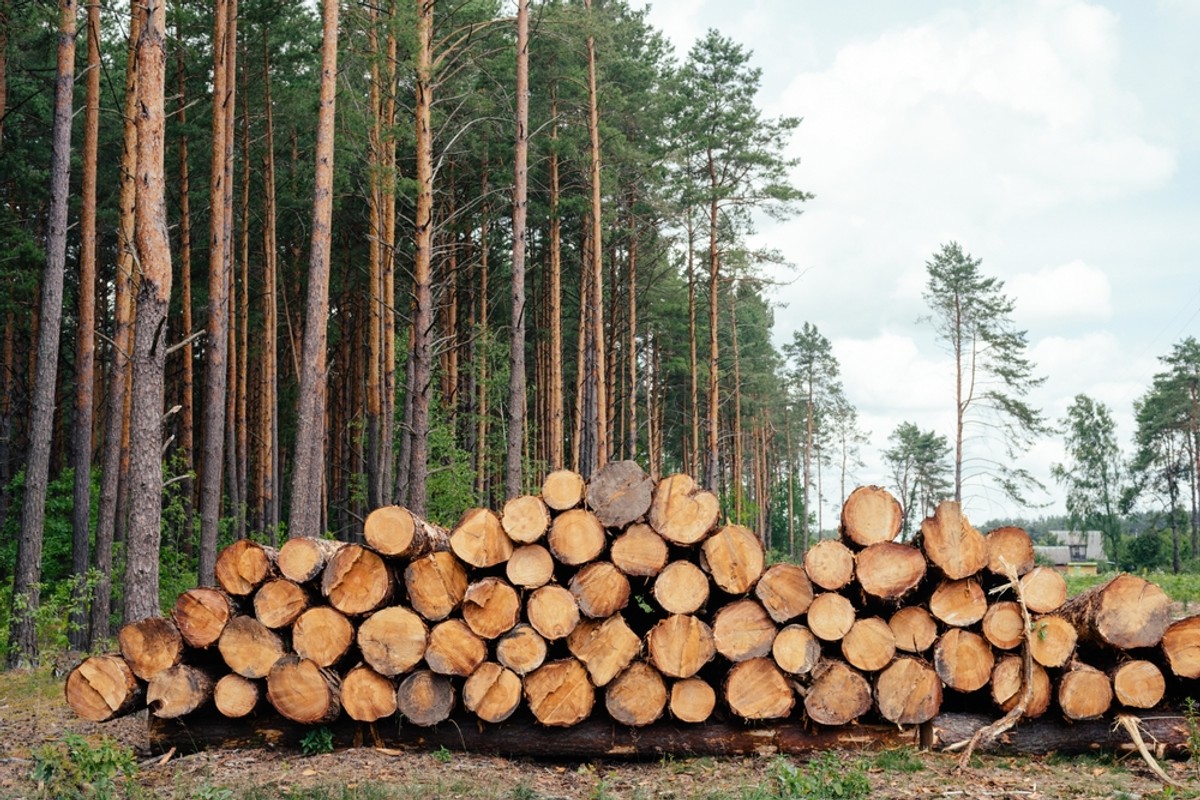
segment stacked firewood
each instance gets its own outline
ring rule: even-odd
[[[217,563],[218,588],[195,588],[180,595],[170,616],[127,624],[119,633],[120,654],[89,657],[69,674],[67,701],[83,717],[101,722],[146,706],[156,718],[179,719],[210,705],[227,718],[243,718],[271,707],[289,721],[316,726],[344,716],[365,723],[396,717],[415,726],[433,726],[459,712],[496,724],[521,711],[544,726],[567,727],[595,717],[638,728],[667,717],[679,723],[796,718],[831,727],[873,717],[905,727],[931,721],[942,709],[1011,712],[1034,718],[1054,711],[1070,721],[1096,718],[1115,708],[1149,709],[1182,696],[1181,680],[1200,677],[1200,616],[1171,623],[1169,598],[1158,586],[1125,574],[1068,601],[1065,582],[1055,570],[1035,566],[1031,538],[1014,526],[980,534],[952,501],[941,504],[911,542],[899,542],[901,505],[881,487],[859,487],[843,506],[839,540],[822,541],[806,553],[802,564],[767,564],[762,542],[742,525],[720,524],[718,499],[684,474],[653,482],[633,461],[618,461],[601,468],[588,483],[570,470],[549,474],[540,493],[507,501],[500,513],[472,508],[448,532],[399,507],[378,508],[365,520],[363,544],[292,538],[279,551],[244,539],[222,550]]]

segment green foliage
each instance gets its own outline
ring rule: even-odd
[[[777,788],[779,798],[795,798],[799,800],[856,800],[869,797],[871,792],[870,783],[861,764],[856,762],[848,763],[839,753],[823,752],[807,763],[803,770],[782,757],[777,761],[772,776]]]
[[[899,747],[901,748],[883,750],[874,757],[874,765],[883,771],[909,773],[917,772],[924,770],[924,764],[914,750],[910,747]]]
[[[43,745],[32,752],[34,765],[31,778],[38,784],[39,796],[56,800],[73,800],[77,798],[93,798],[100,800],[128,795],[121,779],[131,777],[138,768],[133,751],[106,737],[94,745],[78,734],[68,733],[60,743]]]
[[[333,752],[334,746],[334,739],[332,730],[324,725],[307,731],[300,741],[301,750],[305,756],[311,756]]]
[[[431,754],[435,761],[442,764],[448,764],[453,758],[453,753],[443,745]]]
[[[1195,699],[1189,696],[1185,702],[1185,718],[1187,726],[1187,745],[1190,761],[1197,762],[1200,758],[1200,706]]]
[[[905,539],[911,534],[916,518],[928,516],[940,501],[952,493],[953,483],[950,461],[952,454],[948,440],[933,431],[921,431],[914,423],[905,421],[898,425],[889,437],[892,446],[883,452],[883,459],[891,469],[891,475],[903,512],[901,535]]]
[[[1065,430],[1067,462],[1054,464],[1051,471],[1055,480],[1067,489],[1066,505],[1073,530],[1084,530],[1096,528],[1102,531],[1110,560],[1117,561],[1120,551],[1121,530],[1117,515],[1125,480],[1121,453],[1117,442],[1115,422],[1107,405],[1080,393],[1069,408],[1066,416],[1060,423]]]

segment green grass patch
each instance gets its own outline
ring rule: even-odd
[[[900,747],[900,748],[884,750],[878,753],[874,759],[874,766],[885,772],[892,772],[911,773],[920,771],[924,769],[924,764],[916,752],[910,747]]]

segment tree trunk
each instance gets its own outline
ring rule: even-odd
[[[263,309],[262,382],[264,390],[260,411],[260,457],[263,479],[260,493],[263,507],[263,523],[271,538],[272,543],[276,543],[279,520],[279,473],[278,468],[279,436],[276,410],[278,403],[277,331],[278,327],[277,292],[277,259],[274,136],[269,53],[269,28],[263,31],[263,74],[265,117],[265,145],[263,179],[264,192],[263,255]]]
[[[523,474],[522,447],[526,427],[525,295],[526,226],[528,182],[528,121],[529,109],[528,62],[529,36],[528,32],[529,0],[517,0],[516,129],[512,230],[512,325],[510,337],[510,379],[508,397],[508,418],[506,464],[506,500],[522,495]]]
[[[179,245],[180,259],[181,325],[184,341],[181,357],[180,419],[179,426],[179,450],[182,455],[185,475],[182,485],[186,511],[185,533],[182,544],[183,551],[190,556],[195,552],[192,538],[195,503],[195,482],[192,476],[195,466],[194,353],[191,336],[193,332],[192,290],[189,138],[187,131],[187,110],[186,75],[183,47],[177,47],[178,93],[176,113],[181,130],[179,138],[179,186],[180,220]],[[180,37],[178,17],[175,36]]]
[[[719,272],[720,264],[718,242],[718,202],[716,194],[717,179],[713,154],[709,151],[707,165],[712,191],[709,214],[709,377],[705,487],[715,494],[718,490],[719,460],[719,370],[718,321]],[[807,550],[807,533],[804,546]]]
[[[550,310],[549,328],[550,338],[550,351],[549,355],[550,377],[548,391],[549,401],[549,423],[547,435],[549,442],[549,470],[562,470],[565,466],[564,443],[565,439],[564,422],[564,406],[562,318],[561,253],[561,221],[559,207],[558,101],[556,80],[550,86],[551,149],[549,170],[550,174],[549,198],[550,232],[550,270],[548,287]]]
[[[595,37],[589,34],[587,38],[589,115],[591,208],[590,222],[591,230],[591,258],[587,280],[591,283],[592,317],[591,333],[595,407],[595,450],[593,462],[581,466],[580,472],[588,478],[594,469],[602,466],[608,461],[609,441],[607,417],[607,384],[603,349],[604,335],[603,302],[603,243],[601,193],[601,160],[597,87]],[[584,0],[585,10],[591,17],[592,0]]]

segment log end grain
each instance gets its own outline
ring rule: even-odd
[[[926,559],[919,549],[914,546],[888,541],[872,544],[859,552],[855,558],[855,573],[864,593],[881,600],[897,603],[914,591],[926,575]]]
[[[821,725],[834,726],[846,725],[866,713],[871,708],[872,696],[870,685],[861,674],[841,661],[827,660],[819,667],[805,697],[805,710],[810,719]]]
[[[99,655],[89,657],[71,670],[65,683],[65,700],[77,716],[95,722],[105,722],[131,712],[143,706],[144,700],[144,689],[125,660],[117,655]]]
[[[694,544],[704,539],[717,525],[720,507],[716,495],[702,488],[687,474],[675,474],[660,480],[655,488],[648,521],[653,529],[670,542],[681,545]]]
[[[449,552],[435,552],[409,562],[404,572],[404,581],[410,604],[414,610],[429,622],[436,622],[444,619],[461,606],[469,583],[467,571],[455,555]]]
[[[675,614],[659,621],[647,634],[647,648],[651,663],[665,675],[676,678],[690,678],[713,658],[716,652],[712,630],[706,623],[692,615]]]
[[[646,662],[637,662],[632,664],[605,687],[605,707],[611,717],[619,723],[633,727],[643,727],[656,721],[661,717],[666,707],[668,698],[667,687],[660,673]]]
[[[988,684],[994,665],[994,657],[991,647],[981,636],[960,628],[953,628],[942,635],[935,644],[933,655],[935,669],[947,687],[965,693],[976,691]]]
[[[364,660],[374,670],[384,676],[395,676],[413,669],[425,655],[429,631],[424,621],[414,612],[401,606],[389,606],[374,613],[360,625],[357,635],[358,646]]]
[[[1164,697],[1166,690],[1166,682],[1162,670],[1152,662],[1144,660],[1130,660],[1119,665],[1112,673],[1113,691],[1118,702],[1127,708],[1150,709],[1156,707]]]
[[[184,641],[176,625],[169,619],[158,617],[150,617],[123,625],[118,633],[119,650],[137,677],[149,681],[161,672],[179,663],[183,655]]]
[[[637,523],[630,526],[612,542],[610,556],[613,563],[627,575],[641,577],[653,577],[659,574],[666,565],[669,557],[669,549],[666,541],[647,524]]]
[[[267,697],[272,706],[287,719],[304,724],[319,724],[333,721],[340,713],[340,685],[337,674],[297,655],[289,654],[279,659],[271,669],[267,679]]]
[[[624,574],[609,562],[593,562],[585,566],[570,579],[569,590],[573,595],[582,613],[589,618],[607,618],[619,612],[627,606],[631,591],[630,583]]]
[[[341,682],[341,704],[349,718],[356,721],[371,723],[391,716],[397,712],[396,686],[394,682],[366,665],[359,665],[347,672]]]
[[[696,612],[707,602],[709,595],[709,578],[696,564],[686,560],[672,561],[660,573],[655,580],[652,589],[652,595],[660,607],[669,613],[676,614],[690,614]]]
[[[689,723],[703,723],[711,717],[716,705],[716,694],[713,688],[702,679],[694,677],[674,682],[671,687],[669,705],[671,714],[675,719]]]
[[[560,470],[549,473],[543,482],[541,497],[547,506],[555,511],[564,511],[575,508],[582,503],[585,489],[584,479],[578,473],[568,470]]]
[[[235,542],[222,550],[219,554],[215,566],[215,575],[220,587],[232,596],[246,596],[252,593],[254,589],[275,573],[275,563],[278,552],[246,538]]]
[[[165,719],[175,719],[194,712],[206,703],[212,698],[214,687],[212,677],[202,670],[189,665],[177,664],[156,674],[148,683],[146,694],[147,706],[152,715]]]
[[[501,516],[501,523],[505,532],[514,542],[528,544],[538,541],[545,535],[551,522],[550,511],[542,498],[534,495],[523,495],[508,500],[504,505]]]
[[[923,606],[906,606],[896,611],[889,619],[888,623],[895,637],[897,649],[906,652],[916,654],[924,653],[932,647],[937,637],[938,632],[937,623]]]
[[[345,614],[351,616],[369,613],[382,606],[391,597],[394,581],[391,569],[378,554],[362,546],[350,544],[341,548],[328,562],[322,574],[322,593],[333,607]]]
[[[1019,576],[1026,574],[1035,567],[1035,557],[1032,539],[1024,528],[1012,526],[1004,526],[990,531],[986,536],[988,547],[987,571],[1006,578],[1009,571],[1013,571]]]
[[[804,557],[804,566],[806,573],[814,585],[828,591],[836,591],[848,585],[854,578],[855,557],[852,551],[839,541],[830,539],[818,542],[807,551]]]
[[[606,528],[623,528],[646,515],[650,507],[654,483],[637,462],[631,460],[609,461],[592,475],[586,486],[586,504],[597,516]]]
[[[915,725],[930,721],[939,713],[943,699],[942,682],[934,669],[921,659],[904,656],[895,660],[875,677],[875,701],[881,717],[898,725]]]
[[[462,693],[464,706],[484,722],[499,723],[509,718],[519,706],[522,694],[522,680],[512,671],[494,662],[486,662],[476,669],[464,683]]]
[[[955,627],[964,627],[972,625],[982,620],[987,610],[987,598],[979,581],[972,579],[942,581],[930,596],[929,605],[930,614],[947,625]]]
[[[778,632],[772,645],[772,657],[780,668],[787,673],[798,676],[806,675],[816,668],[821,658],[821,647],[820,642],[807,627],[801,624],[790,624]]]
[[[217,589],[205,587],[197,587],[181,593],[177,598],[171,616],[185,642],[193,648],[206,648],[217,642],[225,626],[234,614],[233,603],[227,594]]]
[[[1188,679],[1200,677],[1200,616],[1193,616],[1172,623],[1163,634],[1161,645],[1169,667],[1173,674],[1179,677]]]
[[[743,599],[725,605],[713,617],[712,629],[716,651],[730,661],[735,663],[766,656],[770,653],[777,631],[775,624],[759,601]]]
[[[731,711],[740,718],[748,720],[780,719],[789,716],[795,703],[795,695],[790,683],[774,662],[768,658],[755,658],[735,664],[729,671],[724,686],[724,697]]]
[[[864,547],[881,542],[889,542],[895,539],[901,528],[903,516],[900,504],[887,490],[877,486],[860,486],[851,492],[843,505],[841,517],[841,529],[843,536],[860,547]]]
[[[572,631],[567,641],[569,652],[584,665],[594,686],[603,688],[641,654],[641,641],[621,616],[616,615],[603,620],[584,620]]]
[[[813,585],[801,565],[788,563],[777,563],[766,570],[755,586],[754,595],[763,605],[770,617],[777,623],[784,624],[798,617],[807,611],[814,597]]]
[[[595,691],[582,664],[573,658],[549,662],[524,678],[524,694],[530,710],[540,724],[550,727],[569,727],[586,719],[591,714],[595,700]]]
[[[954,580],[970,577],[982,570],[988,563],[987,541],[983,535],[973,527],[962,512],[960,504],[954,501],[944,501],[937,506],[933,516],[926,518],[921,525],[922,546],[929,560],[939,568],[947,578]]]
[[[455,555],[464,562],[477,568],[488,568],[504,562],[511,556],[513,549],[513,541],[504,530],[499,518],[494,512],[483,508],[473,508],[464,513],[450,535],[450,546]]]
[[[729,594],[738,595],[748,593],[765,571],[765,555],[762,542],[754,532],[744,526],[735,524],[724,526],[705,540],[701,548],[702,564],[718,587]]]
[[[298,617],[292,628],[292,647],[297,654],[312,661],[322,667],[331,667],[346,655],[355,639],[355,628],[344,614],[329,606],[315,606],[306,611]]]
[[[431,727],[449,718],[455,706],[456,698],[454,687],[448,678],[428,670],[419,670],[404,679],[397,688],[396,696],[398,710],[407,721],[420,727]]]

